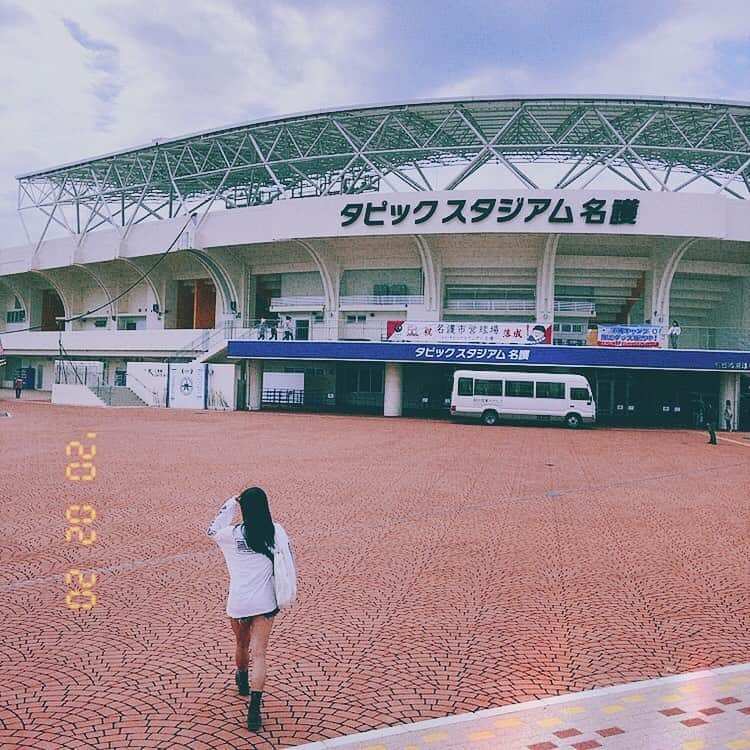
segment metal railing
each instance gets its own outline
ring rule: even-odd
[[[424,305],[424,295],[349,295],[340,297],[340,307],[343,308],[383,306],[396,306],[405,308],[409,305]]]
[[[676,342],[676,348],[685,349],[719,350],[738,351],[750,351],[750,329],[745,328],[682,326],[680,334]],[[666,325],[662,330],[662,336],[665,341],[664,346],[670,346]]]
[[[507,312],[529,314],[534,315],[536,311],[536,300],[502,299],[450,299],[445,302],[444,309],[453,311],[486,312]],[[594,303],[582,301],[555,301],[554,306],[554,312],[592,316],[596,315]]]
[[[325,304],[325,297],[321,296],[285,296],[283,297],[271,298],[270,303],[270,311],[281,310],[299,310],[301,311],[322,309]]]

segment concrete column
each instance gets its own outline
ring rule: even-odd
[[[249,360],[248,365],[248,387],[247,408],[251,411],[256,411],[261,409],[262,393],[262,386],[263,364],[262,360]]]
[[[725,424],[723,415],[724,407],[726,400],[730,400],[733,414],[732,425],[733,430],[737,430],[740,392],[740,373],[721,373],[720,378],[718,411],[717,418],[720,429],[724,429]]]
[[[536,298],[536,321],[544,323],[548,325],[553,323],[554,318],[555,261],[560,235],[548,235],[544,247],[539,250],[537,269]]]
[[[385,367],[384,394],[384,416],[401,416],[402,412],[402,365],[398,363],[386,362]]]

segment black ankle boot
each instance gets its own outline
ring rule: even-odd
[[[262,691],[252,691],[251,695],[251,699],[248,705],[247,726],[250,731],[258,731],[261,727],[262,722],[260,712],[262,696]]]
[[[240,696],[247,696],[250,694],[248,676],[248,670],[237,670],[235,676],[235,681],[238,688]]]

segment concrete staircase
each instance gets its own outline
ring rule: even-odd
[[[90,389],[106,406],[121,407],[137,407],[149,406],[135,392],[128,387],[124,386],[106,386],[90,387]]]

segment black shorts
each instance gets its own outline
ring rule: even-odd
[[[268,619],[272,619],[274,617],[279,613],[280,609],[278,607],[273,610],[262,614],[262,616]],[[247,623],[252,623],[255,617],[259,616],[261,615],[253,615],[239,618],[235,618],[238,622]]]

